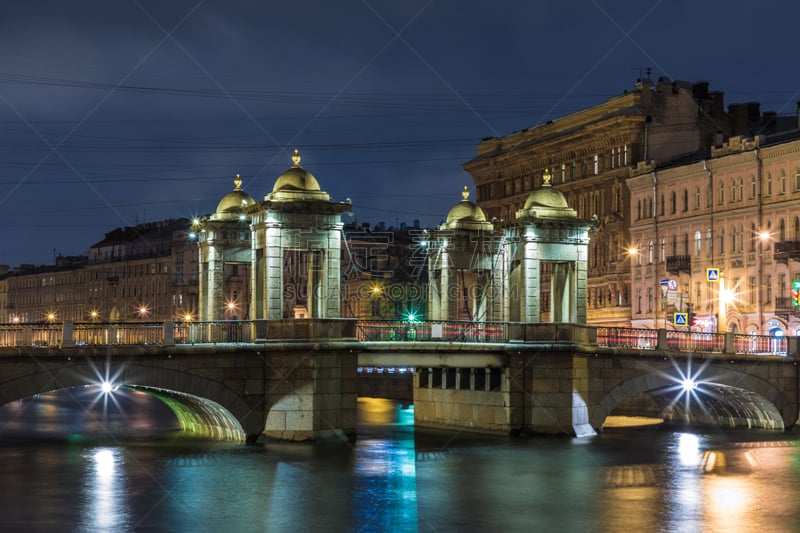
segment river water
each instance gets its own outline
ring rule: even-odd
[[[612,429],[597,437],[573,440],[547,437],[509,438],[445,430],[427,430],[413,427],[413,412],[385,399],[359,399],[359,437],[356,443],[318,444],[269,442],[250,446],[188,438],[177,433],[175,419],[163,405],[146,395],[121,389],[109,396],[91,387],[41,395],[0,408],[0,531],[171,532],[344,532],[515,532],[772,532],[800,531],[800,440],[792,434],[755,431],[666,430],[657,427]]]

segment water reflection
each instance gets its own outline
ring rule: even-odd
[[[758,432],[673,431],[660,429],[618,429],[589,439],[517,438],[479,435],[462,431],[420,429],[413,426],[412,412],[386,400],[360,399],[357,443],[324,444],[268,442],[254,447],[197,439],[164,438],[110,443],[75,439],[43,443],[36,438],[21,442],[0,440],[0,531],[401,531],[601,531],[630,533],[636,531],[796,531],[800,493],[800,440],[785,434]],[[21,428],[28,419],[38,428],[42,419],[52,422],[65,403],[45,396],[42,403],[9,406]],[[126,423],[143,415],[129,403],[118,420]]]
[[[124,481],[124,457],[122,451],[118,448],[103,447],[90,450],[85,456],[86,462],[86,472],[84,477],[82,522],[79,531],[128,531],[129,513],[127,506],[127,492]]]
[[[354,450],[354,462],[353,473],[355,477],[353,517],[354,522],[364,524],[372,531],[404,531],[412,533],[417,531],[417,498],[413,410],[404,410],[393,401],[375,398],[359,398],[360,419],[365,430],[365,436],[360,438]],[[379,435],[372,435],[368,426],[394,427],[393,437],[390,441]]]

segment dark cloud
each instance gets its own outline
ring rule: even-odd
[[[304,164],[335,199],[352,198],[355,218],[366,221],[439,223],[472,180],[459,166],[473,156],[480,137],[502,135],[594,105],[630,87],[647,66],[654,74],[692,81],[706,79],[732,101],[763,101],[763,108],[793,113],[800,81],[790,59],[799,7],[779,2],[727,2],[723,5],[683,1],[566,1],[562,2],[392,1],[319,2],[173,1],[87,2],[34,1],[0,5],[0,260],[11,265],[52,261],[53,248],[64,254],[79,254],[116,226],[212,211],[240,172],[246,189],[258,200],[270,191],[275,178],[290,165],[289,152],[299,146]]]

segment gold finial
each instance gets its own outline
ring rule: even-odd
[[[549,169],[545,169],[543,175],[543,187],[550,187],[551,185],[551,177]]]
[[[234,178],[235,191],[240,191],[241,189],[242,179],[241,179],[239,174],[237,172],[235,179]]]
[[[462,192],[462,197],[464,201],[467,201],[469,197],[470,192],[469,194],[468,187],[466,186],[464,186],[464,188]]]
[[[293,163],[295,167],[299,167],[300,161],[301,161],[301,157],[299,154],[299,150],[295,148],[292,158]]]

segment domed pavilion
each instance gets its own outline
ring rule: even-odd
[[[592,225],[591,221],[578,218],[575,210],[569,207],[562,193],[551,187],[549,171],[545,171],[542,186],[530,194],[521,210],[516,213],[515,219],[504,223],[505,288],[507,311],[505,315],[508,321],[534,323],[545,321],[554,322],[586,323],[586,298],[589,230]]]
[[[460,201],[450,210],[444,223],[435,230],[428,243],[429,249],[428,255],[429,283],[428,296],[430,320],[461,320],[481,322],[500,320],[502,309],[502,300],[498,291],[501,287],[500,278],[494,275],[501,272],[493,268],[493,259],[497,253],[498,241],[494,236],[494,225],[487,220],[484,211],[469,199],[469,192],[465,185]]]

